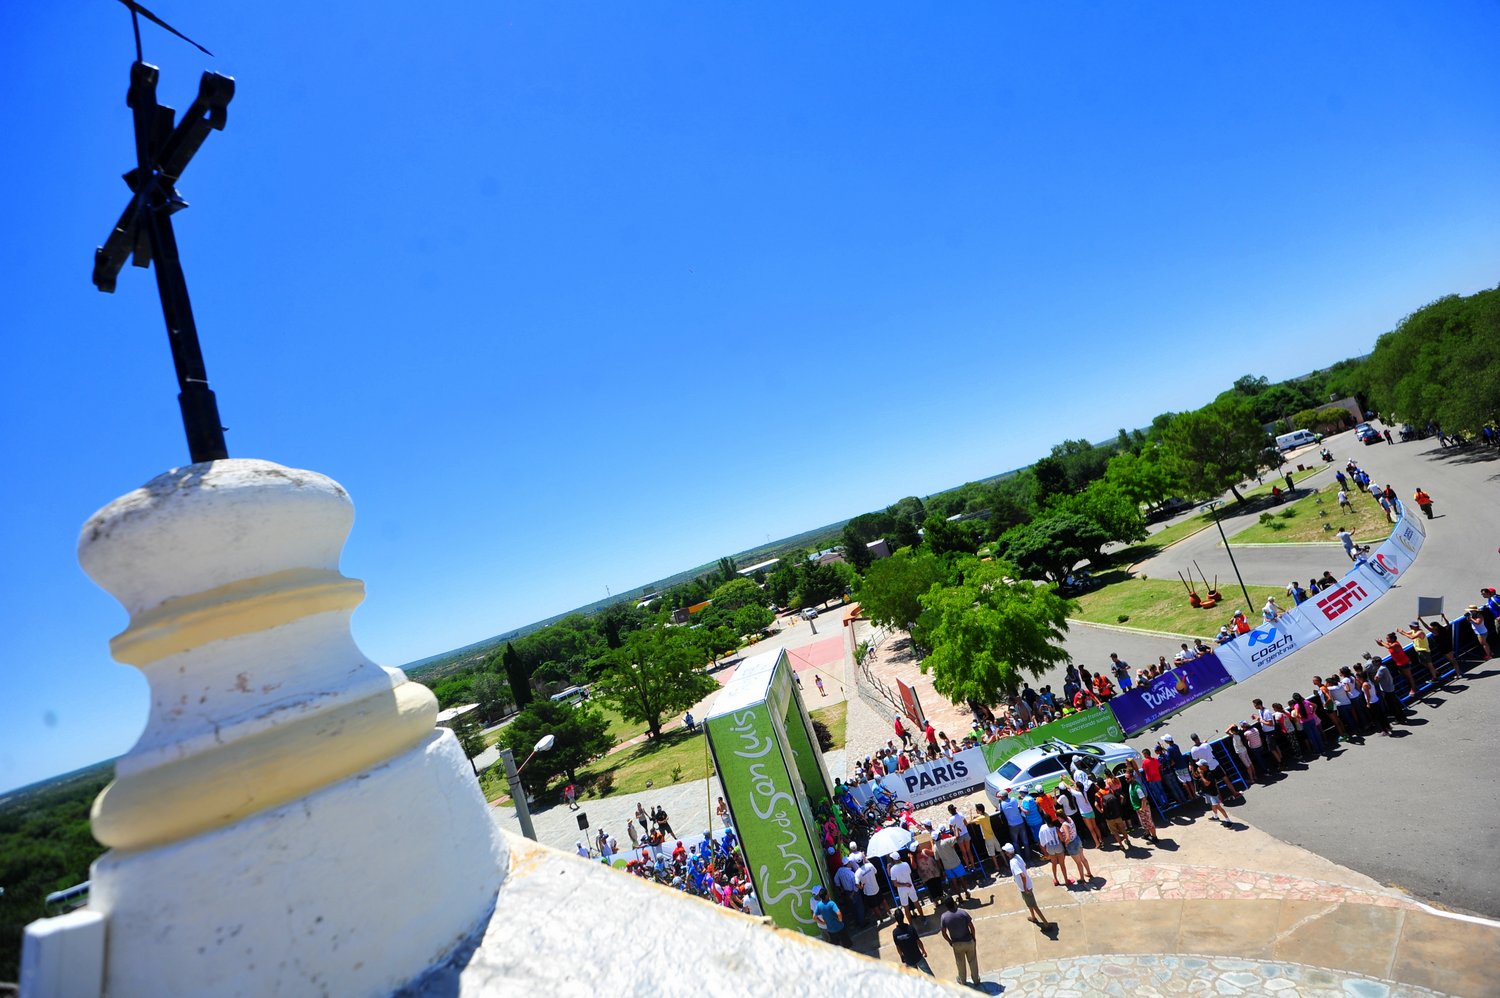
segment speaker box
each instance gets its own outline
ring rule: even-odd
[[[588,829],[589,825],[588,819],[586,813],[580,812],[576,817],[579,830],[584,830]]]

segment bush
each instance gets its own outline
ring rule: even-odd
[[[1275,521],[1275,515],[1269,512],[1264,512],[1259,516],[1258,521],[1261,525],[1272,526]]]
[[[683,771],[682,767],[679,765],[673,767],[671,771],[671,782],[674,784],[680,781],[682,776]]]
[[[1117,615],[1117,622],[1122,624],[1127,622],[1131,618],[1126,614]]]
[[[812,718],[812,726],[821,752],[827,752],[832,750],[834,746],[834,740],[829,730],[824,722],[816,718]]]
[[[1277,514],[1283,519],[1289,519],[1295,517],[1297,514],[1296,510],[1292,508],[1288,508]]]

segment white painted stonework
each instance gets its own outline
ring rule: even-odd
[[[877,961],[802,934],[774,928],[767,919],[755,919],[507,833],[511,866],[500,891],[495,914],[482,934],[401,998],[493,998],[499,996],[680,996],[687,998],[766,996],[814,996],[818,998],[927,998],[973,992],[888,962]],[[949,947],[938,937],[926,938],[930,965],[938,975],[954,974]]]
[[[173,470],[99,511],[81,532],[79,554],[84,569],[131,612],[130,627],[110,643],[115,656],[140,668],[151,686],[151,713],[139,741],[118,763],[116,780],[94,804],[94,835],[113,848],[94,864],[90,909],[106,917],[105,992],[113,998],[138,995],[390,994],[424,973],[484,922],[502,879],[507,854],[453,733],[433,729],[437,705],[429,690],[369,661],[355,645],[348,624],[364,588],[337,570],[354,511],[345,490],[324,476],[254,460],[227,460]],[[49,944],[39,931],[27,940],[40,958]],[[23,986],[40,995],[46,982],[27,980]]]
[[[499,832],[452,731],[434,728],[437,704],[427,689],[367,660],[353,643],[348,624],[363,587],[338,573],[338,556],[353,520],[344,490],[325,477],[260,461],[228,460],[174,470],[101,510],[85,527],[79,544],[83,568],[130,610],[131,625],[110,643],[116,657],[141,669],[151,686],[151,710],[143,733],[93,807],[93,833],[111,849],[94,864],[89,909],[27,927],[22,996],[378,996],[843,994],[916,996],[949,992],[932,981]]]

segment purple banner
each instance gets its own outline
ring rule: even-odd
[[[1122,728],[1129,735],[1145,729],[1161,719],[1184,709],[1192,703],[1228,685],[1233,681],[1216,655],[1209,653],[1175,668],[1145,685],[1117,695],[1107,703]]]

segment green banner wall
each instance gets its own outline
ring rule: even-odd
[[[827,781],[804,708],[795,690],[784,650],[747,659],[720,693],[705,722],[709,745],[762,909],[778,926],[812,935],[820,935],[811,911],[813,890],[828,885],[819,838],[810,808],[808,784],[813,783],[813,795],[828,796]]]
[[[1125,735],[1113,713],[1105,705],[1068,715],[1022,733],[981,745],[987,767],[992,771],[1021,751],[1053,739],[1072,744],[1084,742],[1124,742]]]

